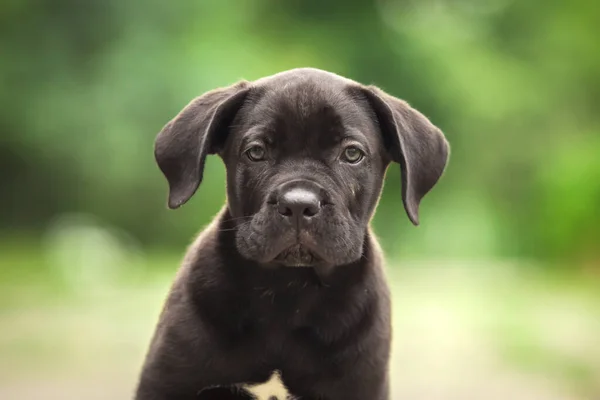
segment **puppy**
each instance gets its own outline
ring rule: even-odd
[[[417,226],[419,203],[443,174],[449,155],[449,146],[441,131],[410,105],[372,86],[365,86],[331,73],[303,67],[250,82],[245,81],[207,93],[195,99],[161,130],[155,142],[155,158],[169,185],[168,206],[174,209],[187,202],[201,184],[206,155],[217,154],[223,159],[227,172],[227,205],[189,249],[167,299],[143,367],[135,396],[137,400],[250,399],[384,400],[389,398],[389,365],[391,330],[389,289],[385,279],[379,247],[369,225],[379,199],[387,166],[393,161],[401,165],[403,204],[410,220]]]

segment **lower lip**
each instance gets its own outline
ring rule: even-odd
[[[275,260],[282,263],[287,266],[298,267],[308,267],[312,266],[316,264],[317,258],[313,253],[307,250],[304,246],[300,245],[295,245],[301,248],[293,249],[294,248],[288,249],[277,256]],[[290,253],[298,253],[296,254],[288,254]]]

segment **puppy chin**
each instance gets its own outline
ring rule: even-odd
[[[241,251],[242,255],[259,263],[267,267],[317,267],[326,268],[350,264],[359,260],[362,256],[362,242],[359,242],[351,248],[337,248],[333,245],[318,246],[312,241],[304,241],[294,240],[281,240],[265,252],[247,251]],[[270,243],[278,242],[274,240]]]
[[[300,235],[300,242],[310,253],[314,255],[317,261],[314,265],[329,267],[351,264],[357,261],[362,257],[363,251],[363,243],[362,236],[356,235],[356,237],[341,234],[332,236],[335,240],[329,240],[326,238],[317,238],[305,232]]]
[[[254,224],[243,224],[236,233],[236,246],[240,254],[245,258],[256,262],[266,267],[331,267],[350,264],[355,262],[362,258],[364,233],[359,229],[347,225],[340,229],[320,229],[316,231],[302,230],[298,232],[281,225],[272,223],[261,215],[255,217]]]
[[[273,239],[264,241],[270,244],[269,246],[257,244],[256,242],[250,243],[245,239],[238,240],[238,250],[241,255],[266,267],[276,267],[280,266],[287,267],[311,267],[323,263],[323,260],[318,254],[296,240],[297,239],[281,237],[277,240]]]
[[[318,256],[305,246],[299,243],[297,243],[284,250],[275,257],[274,261],[288,267],[311,267],[323,261]]]

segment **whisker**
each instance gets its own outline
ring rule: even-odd
[[[219,229],[218,232],[224,232],[233,231],[237,230],[246,225],[248,225],[252,222],[250,220],[245,222],[244,222],[235,227],[231,228],[229,228]]]
[[[225,222],[230,222],[245,219],[250,219],[254,217],[252,216],[241,216],[243,217],[238,217],[230,218],[226,220],[222,221]]]

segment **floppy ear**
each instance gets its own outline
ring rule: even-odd
[[[177,208],[187,202],[195,192],[201,183],[205,161],[207,154],[216,154],[224,143],[230,125],[243,102],[249,90],[249,83],[244,81],[228,87],[217,89],[206,93],[190,102],[184,109],[163,128],[156,138],[154,151],[156,162],[169,183],[168,207],[172,209]]]
[[[384,139],[386,146],[389,150],[392,160],[400,164],[402,181],[402,197],[405,209],[411,222],[415,225],[419,225],[419,205],[421,200],[434,186],[442,175],[449,157],[449,145],[440,129],[433,125],[427,118],[404,101],[389,95],[374,86],[362,87],[362,89],[377,117]]]

